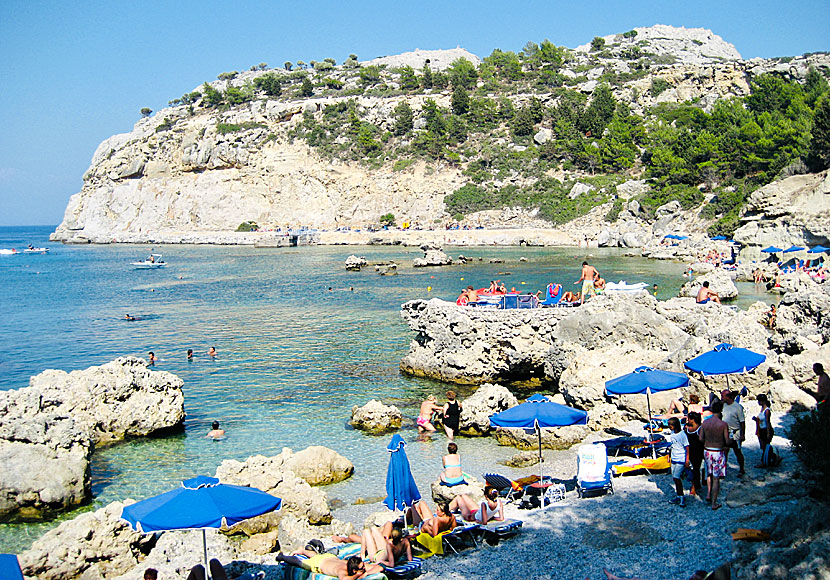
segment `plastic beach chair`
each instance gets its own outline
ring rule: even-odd
[[[523,489],[521,485],[514,481],[500,474],[482,474],[488,486],[495,488],[504,499],[509,502],[520,498],[523,494]]]
[[[577,451],[577,483],[576,487],[577,493],[580,498],[584,497],[586,493],[613,493],[613,485],[611,479],[611,470],[608,461],[606,447],[601,443],[581,445]]]
[[[549,307],[558,305],[560,302],[564,293],[560,284],[555,284],[551,289],[550,284],[546,293],[546,297],[544,301],[539,302],[539,307]]]

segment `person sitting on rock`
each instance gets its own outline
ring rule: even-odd
[[[769,310],[765,314],[764,322],[763,320],[764,325],[771,329],[775,327],[776,318],[777,316],[777,312],[776,305],[772,304]]]
[[[711,301],[721,305],[721,302],[718,294],[709,288],[709,281],[704,281],[702,285],[697,294],[696,301],[697,304],[705,304]]]
[[[458,446],[454,442],[450,442],[447,447],[449,453],[442,458],[443,470],[440,476],[441,485],[452,486],[464,484],[465,482],[462,470],[460,457],[458,454]]]

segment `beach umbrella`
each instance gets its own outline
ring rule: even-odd
[[[825,247],[821,245],[818,245],[808,250],[808,253],[812,253],[814,254],[821,253],[825,253],[829,251],[830,251],[830,248]]]
[[[255,488],[219,483],[219,479],[205,476],[199,476],[181,482],[178,488],[122,508],[121,518],[141,533],[194,529],[202,529],[204,563],[206,575],[209,579],[209,572],[206,543],[206,529],[233,525],[246,519],[279,509],[281,503],[281,499]]]
[[[727,240],[727,237],[722,235],[719,235],[712,237],[711,240],[716,241],[723,241]]]
[[[668,234],[664,236],[664,238],[669,239],[678,239],[678,236],[674,234]]]
[[[406,443],[399,434],[395,434],[387,447],[390,457],[387,473],[386,484],[387,497],[382,501],[387,508],[393,511],[402,510],[412,506],[421,499],[421,495],[416,486],[405,450]]]
[[[743,374],[754,369],[766,360],[766,356],[744,348],[736,347],[728,343],[723,343],[718,345],[713,349],[686,362],[684,366],[688,369],[700,373],[705,376],[716,375]]]
[[[646,366],[640,366],[630,373],[605,382],[606,392],[613,395],[646,394],[647,400],[649,426],[651,423],[650,393],[655,392],[660,392],[688,386],[689,378],[683,373],[661,370]],[[654,457],[654,447],[652,453]]]
[[[785,253],[790,253],[804,250],[806,248],[794,245],[782,251]]]
[[[768,253],[770,254],[779,253],[783,251],[782,249],[774,246],[770,246],[761,250],[759,250],[763,253]]]
[[[0,554],[0,580],[23,580],[24,578],[16,555],[12,554]]]
[[[539,448],[540,482],[542,475],[541,469],[542,459],[542,452],[541,429],[548,427],[557,427],[573,425],[587,425],[587,412],[556,403],[541,395],[535,394],[530,397],[523,403],[490,416],[490,422],[493,426],[515,428],[534,429],[538,436]]]

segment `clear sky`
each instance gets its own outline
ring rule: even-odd
[[[246,70],[262,61],[279,68],[284,61],[335,59],[339,64],[352,52],[362,60],[414,50],[462,47],[483,58],[495,48],[519,51],[528,40],[548,40],[571,49],[594,38],[654,24],[708,28],[735,46],[744,58],[786,56],[830,50],[830,0],[773,1],[769,0],[673,0],[487,1],[421,0],[417,2],[341,0],[300,2],[227,0],[109,1],[5,0],[0,5],[0,225],[58,225],[70,195],[80,190],[84,173],[98,144],[111,135],[130,131],[144,106],[156,110],[226,70]]]

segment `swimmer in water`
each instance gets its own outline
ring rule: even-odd
[[[207,354],[211,357],[216,357],[217,355],[217,353],[215,347],[211,346]]]
[[[129,314],[125,314],[125,315],[124,319],[128,321],[134,321],[135,319],[135,317],[134,317]]]
[[[158,360],[153,351],[148,352],[148,364],[150,365],[154,365],[157,360]]]
[[[192,361],[193,359],[193,351],[192,349],[188,349],[187,352],[186,357],[188,361]]]
[[[205,437],[216,440],[224,438],[226,432],[222,429],[220,429],[220,425],[218,421],[213,421],[211,429]]]

